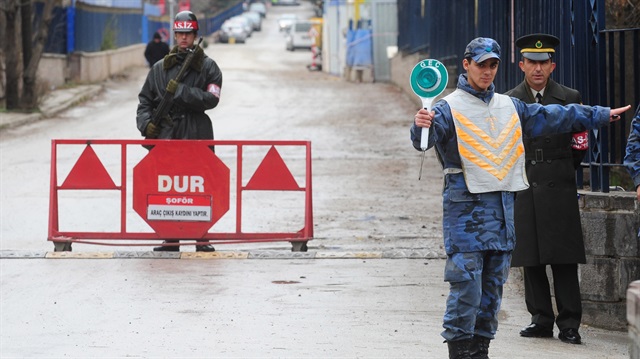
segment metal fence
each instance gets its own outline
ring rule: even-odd
[[[52,20],[49,26],[49,33],[44,52],[48,53],[69,54],[75,51],[94,52],[124,47],[149,41],[153,32],[164,29],[168,35],[172,20],[167,16],[160,17],[144,15],[143,8],[122,8],[98,6],[75,0],[74,5],[55,7]],[[201,31],[198,33],[206,36],[218,30],[225,19],[243,13],[242,1],[238,0],[233,6],[214,14],[197,14]],[[35,17],[41,17],[44,4],[40,2],[35,2]]]
[[[640,102],[640,70],[637,65],[638,59],[640,29],[607,30],[605,24],[605,0],[565,0],[451,0],[447,1],[429,0],[420,1],[398,0],[398,49],[407,54],[424,53],[425,57],[435,58],[445,63],[456,78],[460,71],[459,67],[467,42],[478,36],[494,38],[501,45],[502,62],[494,83],[498,92],[506,92],[522,81],[523,76],[518,64],[520,57],[515,44],[516,39],[526,34],[539,32],[552,34],[560,38],[555,59],[557,66],[551,77],[556,81],[580,91],[585,104],[615,107],[630,103],[635,108]],[[598,131],[590,131],[590,150],[583,164],[584,169],[589,168],[589,184],[592,191],[608,192],[610,187],[610,168],[621,166],[632,114],[629,110],[620,122]],[[578,180],[582,186],[582,171],[578,172]]]

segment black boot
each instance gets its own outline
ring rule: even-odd
[[[163,251],[174,252],[178,252],[180,251],[179,246],[158,246],[160,247],[155,247],[154,246],[153,251]],[[177,243],[180,241],[174,240],[167,240],[162,243]]]
[[[448,348],[449,354],[449,359],[470,359],[470,353],[469,349],[471,344],[471,339],[465,339],[463,340],[451,341],[447,341]]]
[[[491,339],[481,336],[476,336],[473,337],[470,348],[470,357],[473,359],[489,359],[488,355],[489,345]]]
[[[211,245],[196,245],[196,252],[215,252],[215,248]]]

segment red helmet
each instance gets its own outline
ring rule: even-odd
[[[198,21],[195,15],[190,11],[182,11],[177,14],[174,19],[173,32],[197,32],[199,28],[198,25]]]

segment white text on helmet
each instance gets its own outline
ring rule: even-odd
[[[194,23],[196,23],[193,21],[175,21],[174,24],[174,29],[195,29]]]

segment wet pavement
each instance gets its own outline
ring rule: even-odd
[[[193,252],[193,246],[185,246],[182,253],[154,253],[148,248],[103,247],[74,244],[73,252],[55,252],[46,238],[50,138],[140,138],[134,124],[135,96],[147,69],[136,69],[118,81],[60,89],[45,97],[42,114],[0,113],[0,153],[2,170],[0,216],[0,357],[5,358],[361,358],[447,358],[447,349],[440,336],[447,286],[443,281],[444,262],[440,225],[441,177],[435,156],[427,155],[422,181],[417,180],[420,158],[409,142],[409,125],[416,106],[391,84],[353,84],[327,74],[306,72],[309,53],[297,51],[280,60],[285,44],[275,25],[276,12],[272,13],[262,32],[242,46],[211,45],[207,50],[224,70],[223,104],[212,111],[217,139],[309,139],[313,141],[315,238],[309,242],[309,252],[292,252],[289,242],[216,246],[218,252],[207,254]],[[490,347],[491,358],[629,358],[627,333],[582,326],[583,345],[564,344],[556,338],[535,339],[519,337],[518,331],[529,323],[518,270],[512,270],[504,295],[497,336]],[[284,7],[273,11],[294,11]]]
[[[2,295],[2,357],[61,357],[272,358],[447,358],[446,346],[439,335],[447,285],[441,280],[445,260],[429,258],[383,258],[375,253],[319,252],[312,257],[294,258],[303,254],[290,253],[289,258],[281,251],[262,250],[253,252],[220,252],[219,256],[185,257],[181,259],[125,257],[102,259],[6,259],[0,259]],[[518,337],[518,331],[529,320],[518,288],[508,284],[505,292],[499,331],[489,350],[493,358],[627,358],[627,334],[586,327],[581,328],[584,344],[575,346],[563,343],[555,338],[535,339]]]

